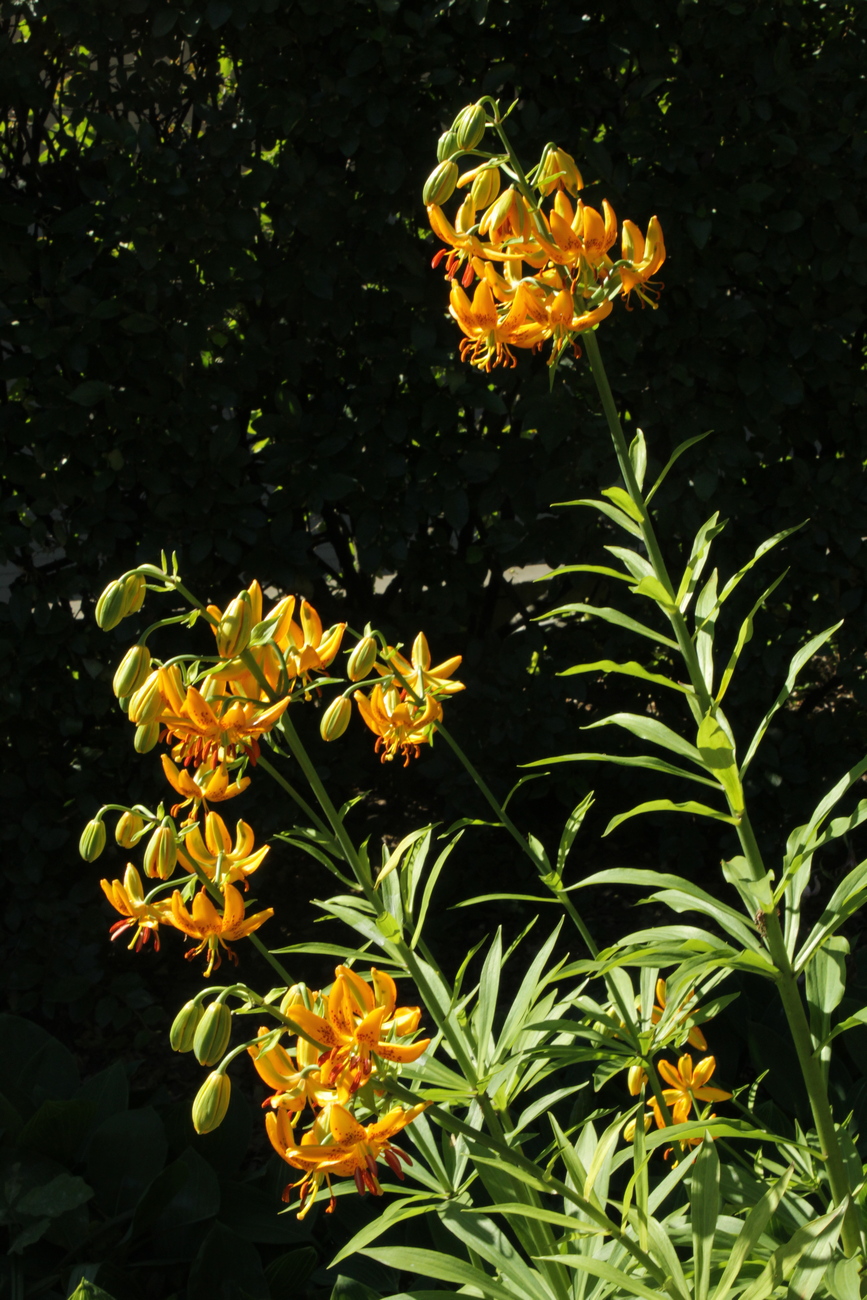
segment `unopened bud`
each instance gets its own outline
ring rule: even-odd
[[[214,1001],[209,1004],[195,1030],[193,1037],[193,1051],[200,1064],[211,1065],[221,1060],[229,1044],[231,1033],[231,1010],[224,1002]]]
[[[170,1045],[172,1050],[183,1053],[193,1050],[195,1034],[204,1014],[201,1004],[191,999],[184,1005],[175,1017],[170,1030]]]
[[[291,1007],[298,1004],[305,1005],[305,995],[308,991],[306,985],[300,983],[291,985],[284,995],[280,1004],[280,1010],[282,1014],[287,1015]]]
[[[122,583],[118,581],[112,581],[105,589],[97,602],[95,616],[97,624],[102,630],[110,631],[121,622],[126,613],[124,589]]]
[[[144,600],[146,589],[146,582],[145,577],[137,573],[130,573],[121,580],[124,596],[124,617],[137,612],[141,609]]]
[[[320,733],[323,740],[329,742],[339,739],[345,732],[350,720],[352,709],[350,701],[345,696],[338,696],[328,707],[323,714],[320,725]]]
[[[159,670],[153,670],[147,676],[139,688],[132,693],[129,704],[128,715],[131,721],[137,725],[144,725],[156,721],[163,712],[165,703],[160,687]]]
[[[557,189],[562,188],[567,190],[575,197],[583,187],[583,179],[573,157],[564,150],[556,147],[549,149],[543,159],[536,178],[536,184],[541,194],[547,196]]]
[[[645,1071],[640,1065],[635,1065],[629,1068],[627,1078],[629,1095],[635,1096],[639,1095],[642,1087],[648,1078]]]
[[[459,151],[456,132],[450,129],[442,134],[439,138],[437,149],[437,160],[441,163],[450,159],[452,155]]]
[[[458,176],[458,166],[449,160],[438,164],[426,181],[423,192],[423,200],[426,205],[434,204],[440,206],[451,197],[455,189]]]
[[[145,873],[148,877],[160,879],[164,881],[170,878],[174,871],[177,860],[177,850],[173,825],[165,823],[155,829],[150,838],[144,854],[143,864]]]
[[[473,180],[470,192],[471,199],[475,209],[487,208],[498,196],[500,189],[500,173],[498,168],[492,167],[480,170]]]
[[[253,624],[253,612],[249,593],[245,591],[232,600],[223,614],[216,629],[217,649],[221,658],[231,658],[243,652],[249,643]]]
[[[468,106],[461,111],[453,124],[452,130],[456,133],[459,150],[467,150],[473,149],[480,143],[486,128],[486,112],[483,106],[476,104]]]
[[[361,681],[369,675],[377,656],[378,648],[376,639],[369,635],[362,638],[355,646],[350,654],[347,667],[347,675],[350,681],[355,682]]]
[[[205,1134],[211,1132],[221,1124],[227,1113],[231,1092],[230,1078],[224,1073],[216,1071],[210,1074],[200,1088],[193,1102],[192,1113],[193,1126],[198,1134]]]
[[[151,653],[145,645],[133,645],[126,653],[116,671],[113,680],[113,688],[115,695],[119,698],[130,696],[142,686],[149,676],[151,669]]]
[[[144,821],[141,816],[127,810],[121,816],[116,825],[115,838],[118,845],[126,849],[132,849],[139,839],[144,828]]]
[[[138,726],[135,733],[133,743],[135,751],[140,754],[145,754],[151,751],[158,742],[161,730],[159,721]]]
[[[79,851],[82,858],[89,863],[99,858],[105,846],[106,840],[106,831],[104,823],[99,819],[90,819],[80,837]]]

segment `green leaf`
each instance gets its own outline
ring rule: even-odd
[[[561,1254],[544,1257],[599,1278],[607,1282],[618,1291],[641,1297],[641,1300],[660,1300],[660,1285],[665,1280],[660,1276],[656,1290],[652,1289],[642,1281],[602,1260],[588,1255]]]
[[[687,694],[693,694],[692,687],[675,682],[663,675],[651,672],[635,661],[629,661],[625,663],[617,663],[611,660],[602,660],[591,663],[580,664],[559,672],[557,676],[569,676],[589,672],[616,673],[638,678]]]
[[[830,1260],[840,1232],[845,1206],[839,1206],[830,1214],[817,1219],[795,1232],[790,1240],[776,1250],[757,1279],[741,1293],[740,1300],[763,1300],[782,1284],[789,1282],[788,1295],[801,1300],[809,1300],[820,1282]],[[807,1253],[807,1262],[801,1267],[800,1260]]]
[[[702,525],[695,537],[690,555],[675,599],[677,607],[684,613],[687,609],[710,552],[710,547],[715,537],[723,531],[726,521],[718,525],[719,512],[717,511]]]
[[[665,645],[676,650],[679,648],[676,641],[658,632],[611,607],[601,607],[579,602],[561,606],[539,617],[551,618],[561,614],[586,614],[594,616],[643,636],[659,644]]]
[[[15,1203],[15,1211],[34,1217],[56,1218],[70,1210],[84,1204],[94,1196],[93,1189],[81,1178],[64,1172],[57,1175],[45,1183],[32,1188]]]
[[[473,1028],[476,1044],[475,1058],[478,1071],[481,1076],[487,1071],[493,1054],[492,1026],[498,998],[501,968],[503,963],[502,942],[502,931],[499,927],[490,946],[480,975],[478,1001],[473,1018]]]
[[[699,594],[696,602],[695,615],[696,630],[694,638],[699,665],[708,693],[712,695],[714,674],[713,655],[713,648],[716,618],[719,606],[717,599],[718,572],[715,568]]]
[[[713,1248],[720,1206],[719,1182],[720,1178],[720,1163],[718,1154],[712,1140],[706,1135],[693,1168],[690,1190],[690,1214],[693,1244],[695,1300],[705,1300],[708,1294]]]
[[[404,854],[420,840],[427,836],[429,840],[433,825],[428,825],[405,836],[391,853],[384,855],[384,862],[374,882],[374,888],[378,888],[381,884],[398,866]]]
[[[619,765],[644,768],[676,776],[717,789],[717,783],[688,770],[677,767],[655,756],[610,755],[596,752],[583,752],[585,753],[563,755],[535,761],[524,765],[529,767],[555,764],[561,762],[579,762],[590,761],[609,762]]]
[[[673,595],[658,578],[652,575],[642,577],[633,590],[633,594],[648,597],[668,613],[673,611],[676,607]]]
[[[593,802],[593,796],[592,792],[583,798],[570,814],[564,827],[558,849],[556,865],[556,872],[558,877],[562,877],[567,857],[573,843]]]
[[[733,742],[727,728],[722,725],[722,715],[712,711],[703,718],[698,730],[697,745],[706,769],[712,772],[724,789],[733,812],[737,814],[742,812],[744,808],[743,792],[738,775]]]
[[[515,1039],[525,1025],[528,1013],[533,1006],[543,982],[543,974],[563,924],[562,918],[542,946],[528,969],[514,998],[507,1014],[500,1033],[493,1059],[497,1061],[504,1059],[513,1047]]]
[[[827,642],[842,625],[842,620],[813,637],[793,656],[784,686],[762,720],[753,737],[740,771],[741,781],[758,748],[776,711],[784,704],[791,694],[796,680],[801,670],[809,661],[820,647]]]
[[[608,544],[603,548],[620,560],[633,579],[637,582],[646,577],[653,575],[653,568],[645,556],[630,548]]]
[[[486,1216],[466,1215],[461,1205],[448,1201],[439,1212],[440,1220],[469,1250],[492,1266],[500,1277],[512,1284],[515,1294],[525,1300],[552,1300],[551,1294],[539,1272],[528,1267],[517,1252],[509,1239],[492,1219]]]
[[[694,436],[681,443],[676,447],[665,466],[657,478],[653,486],[645,498],[645,504],[649,505],[651,500],[673,466],[682,454],[691,447],[710,435],[710,430]]]
[[[675,803],[667,799],[660,799],[646,802],[612,818],[602,835],[607,836],[618,826],[634,816],[653,812],[676,812],[702,816],[728,823],[735,826],[740,825],[740,819],[717,811],[705,805],[692,801]]]
[[[410,941],[410,948],[415,949],[421,937],[436,882],[450,855],[465,833],[461,830],[450,838],[449,842],[439,855],[426,880],[419,909],[414,932]]]
[[[721,605],[733,592],[742,579],[763,556],[775,546],[804,527],[808,521],[804,520],[799,524],[783,530],[760,544],[751,560],[733,575],[725,585],[720,595],[718,604]]]
[[[746,946],[761,950],[757,940],[743,917],[733,909],[722,903],[691,882],[679,876],[645,869],[631,868],[612,868],[594,874],[581,880],[573,889],[604,885],[636,885],[642,887],[649,887],[654,890],[653,899],[667,902],[671,905],[682,903],[676,910],[681,911],[690,908],[712,917],[735,938]]]
[[[729,1253],[728,1261],[712,1295],[712,1300],[726,1300],[734,1285],[746,1260],[752,1256],[771,1219],[776,1212],[792,1177],[795,1168],[791,1165],[782,1176],[773,1183],[757,1203],[750,1208],[739,1234]]]
[[[493,1300],[522,1300],[520,1293],[511,1290],[463,1260],[440,1252],[420,1248],[398,1247],[380,1247],[375,1249],[363,1249],[359,1253],[369,1257],[388,1267],[466,1287],[474,1287]]]
[[[621,528],[638,538],[642,537],[641,528],[629,514],[607,502],[594,499],[581,499],[572,501],[553,503],[555,507],[585,506],[595,509],[610,519]]]
[[[556,568],[537,577],[534,581],[538,582],[547,581],[555,577],[574,572],[583,572],[594,573],[627,582],[631,581],[630,575],[610,567],[590,564],[575,564]]]
[[[751,639],[753,634],[753,622],[755,615],[775,589],[783,581],[789,570],[785,570],[762,594],[753,606],[740,628],[735,647],[724,670],[716,698],[717,705],[721,702],[731,681],[738,661],[744,647]]]
[[[640,508],[627,491],[622,488],[616,486],[608,489],[602,489],[602,494],[608,498],[636,523],[640,524],[644,522],[644,516]]]
[[[111,1217],[133,1209],[147,1186],[163,1168],[167,1147],[167,1141],[162,1122],[153,1107],[146,1107],[109,1116],[93,1134],[88,1151],[85,1171],[88,1182],[93,1186],[100,1209]]]
[[[642,739],[649,741],[673,752],[702,768],[704,764],[699,750],[669,728],[655,719],[645,715],[637,715],[629,713],[616,713],[595,723],[582,727],[582,731],[613,725],[628,731]]]
[[[83,1278],[74,1291],[70,1293],[69,1300],[115,1300],[107,1291],[92,1282]]]

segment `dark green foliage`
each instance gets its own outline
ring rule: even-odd
[[[128,625],[102,635],[91,620],[97,594],[123,568],[176,548],[189,583],[220,604],[250,578],[313,596],[325,617],[374,622],[407,642],[424,625],[436,656],[464,652],[466,692],[449,719],[502,791],[511,786],[516,762],[578,747],[576,724],[637,695],[632,688],[553,677],[566,664],[622,654],[622,637],[607,624],[554,628],[529,621],[571,590],[508,583],[504,571],[525,565],[604,561],[606,535],[590,512],[550,512],[550,503],[614,481],[613,463],[583,363],[561,367],[552,397],[539,357],[491,380],[462,366],[419,196],[441,131],[460,107],[483,92],[519,99],[514,142],[531,159],[550,138],[577,155],[593,203],[606,194],[621,218],[661,217],[669,250],[659,311],[619,312],[599,331],[613,386],[661,467],[676,442],[710,428],[715,433],[680,461],[660,494],[661,530],[688,544],[712,509],[733,520],[715,547],[722,572],[733,572],[765,536],[810,516],[785,552],[791,571],[760,625],[726,708],[747,729],[762,715],[801,636],[846,616],[847,625],[790,712],[779,715],[754,773],[763,837],[779,840],[805,795],[863,749],[861,649],[867,631],[860,529],[865,515],[864,426],[865,149],[865,10],[847,3],[614,0],[585,14],[568,0],[378,0],[206,0],[156,6],[141,0],[48,0],[3,9],[0,84],[2,370],[3,559],[16,567],[9,602],[0,605],[1,687],[9,732],[3,835],[9,870],[6,972],[18,1010],[89,1014],[108,951],[96,878],[123,870],[119,853],[85,869],[75,853],[81,826],[102,801],[159,792],[155,763],[137,759],[110,697],[110,675],[129,641]],[[439,746],[414,773],[388,772],[384,793],[424,803],[460,792]],[[365,736],[328,749],[328,764],[344,789],[371,787],[381,775]],[[145,1044],[161,1013],[138,983],[125,991],[115,977],[101,1023],[135,1022]],[[719,856],[703,830],[668,825],[654,855],[705,871]],[[605,771],[606,810],[626,806],[614,771]],[[564,811],[574,805],[575,769],[558,768]],[[576,594],[605,604],[620,594],[588,581]]]

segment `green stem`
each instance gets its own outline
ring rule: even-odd
[[[832,1111],[820,1062],[814,1052],[809,1026],[794,971],[788,957],[778,916],[774,913],[765,914],[768,951],[778,972],[777,984],[807,1090],[814,1122],[828,1170],[834,1205],[841,1205],[852,1193],[834,1123]],[[647,507],[633,469],[627,443],[604,367],[595,333],[590,332],[584,336],[587,355],[609,428],[626,489],[642,517],[641,533],[654,574],[674,601],[675,591],[666,568]],[[684,617],[679,609],[667,610],[702,716],[710,711],[712,703]],[[738,820],[737,829],[739,840],[754,881],[764,880],[767,874],[746,810],[734,808],[726,795],[730,811]],[[843,1223],[843,1240],[847,1256],[857,1253],[861,1247],[861,1235],[854,1206],[850,1205]]]
[[[327,825],[297,790],[293,787],[270,761],[263,757],[260,752],[256,765],[268,773],[276,783],[288,793],[304,814],[322,834],[329,835],[329,829]]]

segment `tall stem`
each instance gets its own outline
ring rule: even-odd
[[[765,915],[768,951],[778,973],[777,984],[809,1098],[812,1114],[827,1167],[833,1199],[836,1205],[842,1204],[852,1193],[835,1127],[826,1085],[820,1063],[814,1052],[808,1021],[794,971],[787,953],[779,919],[773,911]],[[603,408],[626,489],[641,515],[641,534],[654,575],[674,600],[675,591],[666,567],[646,504],[634,472],[627,443],[604,367],[595,332],[584,335],[587,355]],[[678,608],[666,609],[702,715],[706,715],[713,705],[684,616]],[[737,820],[737,831],[743,853],[754,882],[764,880],[767,873],[746,810],[734,808],[727,797],[731,813]],[[854,1207],[850,1206],[843,1223],[844,1248],[850,1256],[861,1248],[860,1232]]]

